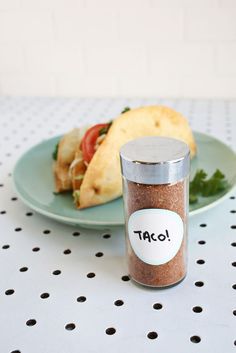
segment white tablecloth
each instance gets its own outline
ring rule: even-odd
[[[172,288],[161,290],[140,287],[121,278],[127,275],[123,228],[106,229],[106,238],[103,231],[71,227],[51,220],[33,212],[16,197],[11,180],[11,175],[15,162],[23,152],[40,141],[62,133],[75,126],[112,119],[126,106],[132,107],[149,104],[162,104],[173,107],[184,114],[189,120],[193,129],[213,135],[236,149],[236,101],[206,100],[136,99],[18,98],[1,97],[0,102],[0,352],[43,353],[116,353],[120,352],[151,353],[209,353],[236,352],[236,326],[236,290],[232,287],[236,282],[236,229],[231,227],[236,224],[236,192],[215,208],[191,218],[189,228],[189,252],[188,275],[182,283]],[[148,338],[149,332],[157,332],[157,339]],[[193,307],[201,307],[203,312],[194,312]],[[200,288],[194,284],[199,281],[204,283]],[[88,278],[87,273],[95,273],[94,278]],[[204,265],[196,262],[204,259]],[[99,251],[104,255],[96,256]]]

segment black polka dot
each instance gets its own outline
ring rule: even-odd
[[[34,214],[32,212],[28,212],[27,211],[26,216],[32,216]]]
[[[20,272],[24,272],[28,271],[28,267],[23,267],[19,269]]]
[[[97,257],[102,257],[104,254],[102,252],[98,252],[94,255]]]
[[[0,212],[0,214],[6,214],[6,211],[4,210]]]
[[[231,196],[230,199],[235,199],[235,196]]]
[[[236,225],[232,225],[231,228],[232,229],[236,229]]]
[[[236,262],[232,262],[232,266],[235,267],[236,267]]]
[[[233,310],[233,315],[236,316],[236,310]]]
[[[148,333],[147,336],[149,339],[156,339],[158,336],[157,332],[153,331],[152,331]]]
[[[3,245],[2,248],[2,249],[6,249],[10,248],[10,245],[6,244],[7,245]]]
[[[195,262],[198,264],[202,264],[200,265],[205,264],[205,261],[202,259],[200,259]]]
[[[196,306],[191,309],[196,313],[201,313],[203,311],[202,307],[198,306]]]
[[[22,228],[18,227],[14,229],[16,230],[14,231],[18,232],[22,231]]]
[[[154,309],[157,310],[161,310],[163,306],[162,305],[161,303],[155,303],[153,306]]]
[[[198,282],[195,282],[195,286],[200,287],[204,286],[204,282],[200,281],[196,281]]]
[[[30,319],[26,321],[26,325],[28,326],[32,326],[36,325],[36,320],[34,319]]]
[[[53,275],[60,275],[61,273],[61,271],[59,270],[55,270],[51,273],[53,273]]]
[[[66,251],[65,249],[63,253],[66,254],[66,255],[71,253],[71,250],[70,249],[66,249]]]
[[[14,294],[15,290],[14,292],[14,289],[9,289],[5,291],[5,295],[10,295]]]
[[[34,252],[36,252],[40,251],[40,248],[39,247],[35,247],[31,250]]]
[[[208,225],[204,223],[199,225],[201,226],[199,227],[206,227]]]
[[[198,244],[202,245],[206,244],[206,241],[202,240],[201,240],[197,242],[199,243]]]
[[[21,353],[21,351],[19,350],[15,350],[11,351],[11,353]]]
[[[122,278],[122,281],[129,281],[130,279],[130,277],[126,275],[122,276],[121,280]]]
[[[231,210],[230,213],[236,213],[236,210]]]
[[[233,284],[232,287],[235,291],[236,289],[236,284]]]
[[[236,339],[234,342],[234,346],[236,346]]]
[[[4,185],[5,184],[0,184],[0,187],[3,187]]]
[[[43,231],[43,234],[50,234],[51,232],[51,231],[47,229]]]
[[[77,298],[77,302],[85,302],[86,301],[86,297],[84,296],[80,296]]]
[[[106,332],[107,335],[112,335],[116,333],[116,329],[112,327],[108,327],[110,328],[107,328],[105,332]]]
[[[124,304],[123,300],[116,300],[114,303],[115,306],[122,306]]]
[[[87,274],[88,279],[89,278],[91,278],[95,277],[95,273],[91,272]]]
[[[107,239],[111,237],[111,235],[109,234],[104,234],[103,237],[105,239]]]
[[[190,337],[190,341],[194,343],[199,343],[201,340],[202,339],[198,336],[195,335]]]
[[[12,197],[11,200],[13,201],[17,201],[19,199],[16,197]]]
[[[39,296],[43,299],[45,299],[49,298],[50,294],[46,292],[44,293],[43,293]]]
[[[69,323],[65,325],[65,329],[71,331],[75,329],[76,325],[73,323]]]
[[[231,246],[236,247],[236,242],[232,242],[234,243],[231,243]]]
[[[73,236],[79,236],[80,234],[80,232],[76,231],[77,232],[73,232]]]

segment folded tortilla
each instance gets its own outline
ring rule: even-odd
[[[136,138],[146,136],[161,136],[172,137],[183,141],[189,145],[192,158],[196,153],[196,146],[192,132],[186,119],[179,113],[170,108],[162,106],[150,106],[131,110],[125,113],[121,114],[118,118],[114,120],[104,140],[95,153],[85,173],[79,192],[79,202],[76,198],[76,205],[80,209],[105,203],[114,199],[122,195],[122,180],[120,167],[119,152],[122,145]]]

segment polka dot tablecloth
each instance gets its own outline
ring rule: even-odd
[[[206,100],[132,99],[22,98],[1,97],[0,102],[0,353],[93,353],[98,352],[109,353],[127,352],[144,353],[190,353],[194,352],[209,353],[236,352],[236,192],[215,208],[191,218],[189,226],[189,249],[188,274],[185,280],[176,287],[161,290],[146,288],[134,284],[128,277],[125,259],[124,229],[120,227],[102,230],[90,230],[61,224],[37,214],[22,203],[14,192],[11,179],[13,167],[20,155],[36,143],[67,131],[72,127],[112,119],[126,106],[134,107],[151,104],[163,104],[172,107],[181,112],[188,118],[193,129],[213,135],[236,149],[236,101]]]

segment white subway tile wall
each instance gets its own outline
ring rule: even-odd
[[[98,97],[113,96],[123,96],[196,97],[236,98],[236,0],[0,0],[0,94],[9,95],[88,96]]]

